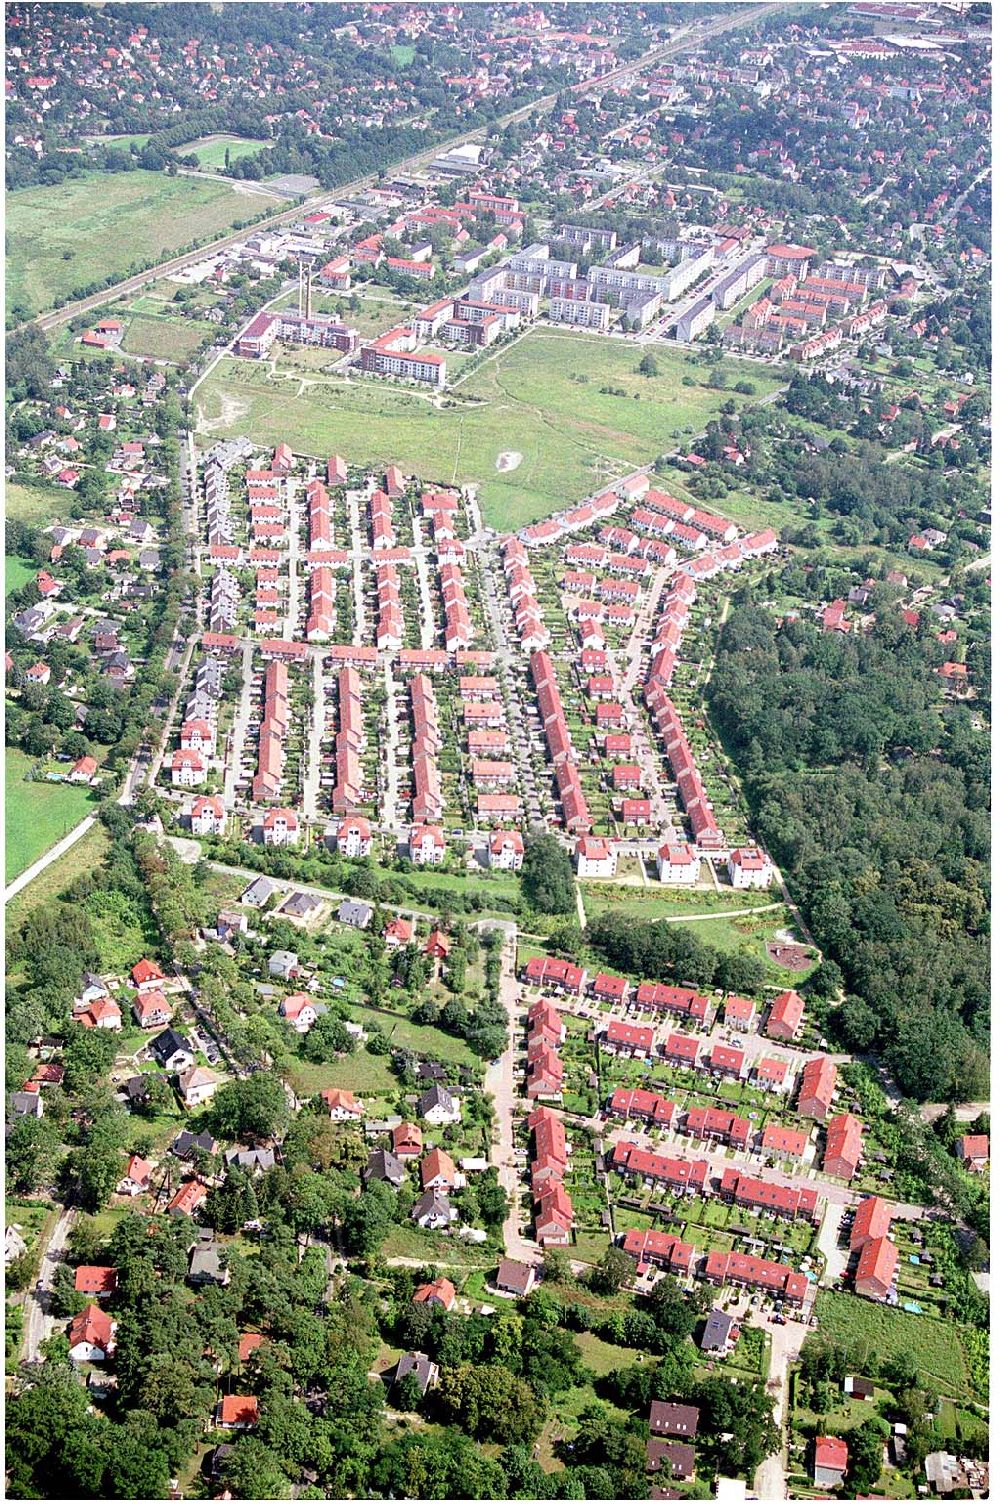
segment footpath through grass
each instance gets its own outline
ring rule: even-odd
[[[109,276],[124,277],[133,263],[168,256],[189,241],[223,233],[237,220],[244,220],[275,203],[273,198],[252,190],[237,191],[228,183],[138,170],[127,173],[89,173],[53,186],[35,187],[8,193],[6,201],[7,270],[6,307],[20,306],[33,315],[51,309],[56,301]]]
[[[72,829],[86,815],[97,809],[91,792],[84,786],[28,780],[25,776],[36,761],[19,749],[7,747],[5,754],[5,873],[7,883],[21,873]]]

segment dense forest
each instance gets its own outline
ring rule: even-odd
[[[842,968],[848,997],[831,1015],[830,1027],[851,1051],[881,1051],[905,1094],[919,1100],[961,1100],[988,1091],[988,941],[989,737],[961,706],[940,707],[941,687],[932,670],[940,653],[891,612],[880,613],[870,636],[824,634],[801,620],[777,626],[765,612],[742,605],[724,627],[708,700],[712,716],[742,776],[756,829],[777,859],[823,951]]]

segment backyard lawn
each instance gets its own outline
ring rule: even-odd
[[[20,558],[12,556],[5,556],[5,594],[9,595],[13,591],[18,590],[34,578],[38,568],[31,563]]]
[[[5,751],[6,793],[5,824],[5,873],[7,883],[22,872],[65,835],[85,816],[95,810],[93,793],[85,787],[26,780],[26,775],[36,761],[19,749],[8,747]]]
[[[30,315],[42,312],[84,288],[109,276],[124,277],[137,262],[162,258],[191,241],[225,232],[237,220],[244,220],[275,203],[272,198],[251,189],[236,190],[228,184],[138,170],[124,174],[92,173],[54,185],[22,189],[7,195],[7,309],[19,305]]]
[[[626,344],[538,328],[485,362],[438,408],[430,394],[360,380],[318,379],[304,391],[256,366],[232,360],[222,362],[198,392],[199,432],[206,436],[251,430],[265,441],[283,439],[310,454],[326,454],[335,447],[352,461],[379,464],[391,460],[431,481],[479,484],[485,521],[498,526],[513,527],[559,509],[681,442],[684,434],[699,431],[731,394],[705,386],[705,372],[680,352],[657,352],[658,375],[648,378],[637,375],[640,351]],[[752,372],[757,397],[776,386],[776,376]],[[497,471],[499,456],[513,452],[521,458],[515,469]],[[620,388],[624,396],[599,389]]]

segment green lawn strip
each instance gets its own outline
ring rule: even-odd
[[[237,220],[246,220],[275,201],[256,191],[237,192],[226,183],[138,170],[127,173],[91,173],[54,185],[20,189],[7,195],[7,306],[20,305],[37,314],[52,307],[56,299],[69,297],[79,289],[109,276],[125,276],[134,262],[164,257],[193,240],[223,233]]]
[[[96,810],[93,793],[84,786],[29,780],[25,777],[37,761],[19,749],[8,747],[5,751],[6,797],[5,818],[5,874],[8,882],[22,872],[64,836],[86,815]]]

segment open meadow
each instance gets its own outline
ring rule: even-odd
[[[90,173],[54,186],[32,187],[6,195],[7,269],[6,308],[21,306],[31,315],[46,311],[81,288],[112,275],[125,277],[134,263],[167,256],[190,241],[223,233],[237,220],[246,220],[275,201],[255,190],[195,178],[136,170],[125,174]]]
[[[199,429],[206,439],[249,430],[267,442],[286,440],[297,450],[322,455],[337,450],[353,461],[398,462],[404,469],[446,484],[478,483],[485,522],[511,528],[568,506],[634,466],[647,463],[704,427],[731,393],[706,386],[706,371],[679,351],[656,351],[657,375],[639,376],[640,346],[538,328],[486,361],[437,407],[431,394],[358,379],[320,378],[303,387],[300,370],[283,377],[279,360],[275,374],[251,362],[223,360],[197,393]],[[752,372],[756,398],[773,389],[779,380],[770,372]],[[515,469],[498,473],[497,458],[507,451],[522,457]]]
[[[19,749],[8,747],[5,751],[5,875],[8,882],[26,869],[88,814],[96,810],[92,793],[84,786],[27,780],[26,775],[36,761]]]
[[[9,481],[4,486],[4,513],[7,518],[35,524],[47,523],[55,519],[68,516],[71,503],[71,494],[65,489],[44,484],[31,486]]]

